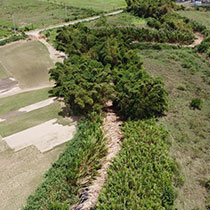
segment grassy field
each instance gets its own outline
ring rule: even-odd
[[[98,11],[107,11],[116,10],[120,8],[124,8],[126,5],[126,4],[125,0],[91,0],[48,0],[51,2],[64,4],[75,7],[81,8],[85,8],[92,9]],[[43,0],[45,1],[47,0]]]
[[[31,41],[27,42],[15,43],[14,44],[1,48],[0,53],[0,61],[14,77],[18,81],[20,88],[30,88],[49,85],[49,80],[48,69],[52,67],[53,64],[49,56],[49,53],[47,49],[43,44],[38,41]]]
[[[6,114],[6,113],[17,110],[23,107],[36,103],[44,100],[50,97],[49,96],[48,90],[49,92],[50,88],[45,88],[39,90],[31,91],[18,94],[4,98],[1,98],[0,101],[0,115]],[[16,101],[15,102],[15,103],[12,102]]]
[[[112,16],[110,16],[106,17],[107,24],[111,27],[118,27],[116,26],[123,27],[121,26],[128,27],[139,27],[137,28],[147,27],[147,23],[145,19],[136,17],[126,12],[124,12],[118,15]],[[87,26],[92,27],[96,27],[97,24],[100,24],[100,18],[99,20],[93,21],[92,21],[85,23]],[[102,26],[103,28],[103,25]]]
[[[43,108],[38,109],[30,112],[21,114],[10,118],[3,122],[0,122],[0,135],[3,137],[5,137],[13,134],[40,124],[52,119],[56,118],[61,120],[62,116],[58,114],[62,111],[60,104],[57,102],[56,102]]]
[[[210,176],[210,161],[209,157],[210,151],[210,145],[209,141],[210,137],[210,120],[209,122],[210,112],[209,108],[210,106],[210,65],[206,62],[201,60],[191,49],[163,50],[147,50],[149,49],[140,51],[139,52],[145,67],[149,73],[155,76],[162,76],[169,94],[169,113],[161,119],[161,122],[169,132],[170,140],[172,141],[171,154],[176,160],[180,166],[181,171],[184,177],[184,183],[182,187],[177,189],[178,195],[176,202],[176,207],[183,210],[196,209],[205,209],[205,197],[207,196],[207,192],[202,183]],[[190,108],[190,102],[194,97],[201,98],[203,102],[203,106],[201,110],[194,110]]]
[[[85,17],[91,16],[95,14],[94,12],[89,10],[71,7],[67,7],[65,10],[65,6],[52,3],[48,1],[30,0],[1,0],[0,7],[0,38],[7,35],[11,34],[11,28],[13,28],[13,19],[15,23],[15,27],[21,28],[28,27],[29,29],[42,28],[46,26],[57,24],[65,21],[66,20],[72,20]]]
[[[5,79],[9,77],[8,73],[6,71],[1,63],[0,64],[0,80],[3,79]]]
[[[197,11],[191,10],[193,11],[189,10],[189,11],[187,10],[185,11],[178,11],[178,15],[179,13],[180,15],[196,21],[204,25],[209,29],[210,29],[210,12],[208,11],[209,12],[201,11]]]

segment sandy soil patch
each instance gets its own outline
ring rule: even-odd
[[[7,143],[10,148],[16,151],[18,151],[32,145],[36,146],[39,150],[42,153],[50,150],[57,146],[66,142],[72,139],[76,130],[76,127],[74,123],[70,126],[64,126],[60,124],[56,123],[57,119],[53,119],[51,120],[34,127],[25,130],[7,137],[3,138],[3,140]]]
[[[33,193],[42,181],[45,173],[58,158],[59,154],[65,149],[65,144],[62,145],[46,153],[41,153],[35,146],[31,146],[18,152],[14,152],[7,146],[6,142],[0,140],[0,202],[0,210],[19,210],[25,204],[27,199],[29,195]]]

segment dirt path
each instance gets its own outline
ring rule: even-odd
[[[200,44],[201,44],[202,40],[203,42],[204,36],[203,35],[199,33],[195,33],[194,36],[195,34],[196,39],[192,44],[188,45],[185,46],[188,47],[194,47]]]
[[[102,129],[104,132],[105,136],[108,140],[106,145],[108,150],[108,153],[105,161],[102,167],[99,171],[97,177],[96,175],[95,179],[90,186],[81,190],[79,203],[71,207],[71,209],[76,210],[88,210],[92,208],[96,205],[97,201],[103,186],[105,183],[108,170],[113,160],[116,156],[120,150],[121,147],[120,144],[123,137],[121,131],[120,127],[122,123],[113,111],[112,109],[109,109],[105,118],[104,121]]]
[[[92,16],[94,17],[90,17],[78,20],[67,22],[69,23],[64,23],[57,25],[52,26],[41,29],[36,30],[27,32],[25,33],[30,36],[30,35],[34,36],[38,36],[38,34],[44,31],[52,29],[59,28],[65,26],[77,24],[77,23],[89,21],[98,19],[102,16]],[[115,15],[119,14],[123,12],[123,10],[118,10],[113,12],[107,13],[104,15],[107,16]]]

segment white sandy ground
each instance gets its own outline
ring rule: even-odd
[[[12,135],[4,138],[3,139],[8,145],[9,147],[15,151],[18,151],[27,147],[33,145],[37,147],[39,151],[43,153],[48,151],[59,145],[64,143],[72,139],[76,130],[76,126],[77,125],[73,124],[70,126],[64,126],[60,124],[56,123],[57,119],[53,119],[51,120],[39,125],[25,130]]]
[[[26,107],[21,108],[18,110],[16,111],[23,112],[28,112],[36,110],[42,108],[51,104],[54,103],[54,102],[56,98],[57,97],[52,97],[54,98],[50,98],[40,102],[26,106]]]

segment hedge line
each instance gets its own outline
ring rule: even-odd
[[[28,35],[24,34],[18,36],[16,35],[14,35],[8,38],[1,41],[0,42],[0,46],[6,45],[6,44],[20,40],[23,40],[28,38]]]

